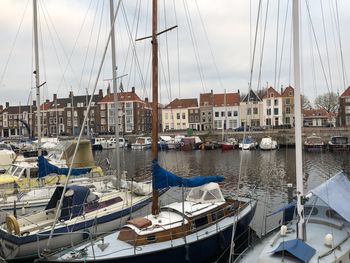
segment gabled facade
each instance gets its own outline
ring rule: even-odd
[[[162,123],[163,131],[172,130],[184,130],[189,128],[196,129],[198,128],[199,122],[200,121],[196,122],[195,116],[198,116],[199,109],[198,106],[198,101],[196,98],[184,99],[176,99],[171,102],[162,109]],[[194,119],[191,119],[191,128],[190,125],[190,116],[194,116]]]
[[[283,113],[282,106],[283,106],[282,99],[281,95],[275,89],[271,87],[269,87],[266,92],[263,98],[263,125],[273,126],[277,126],[283,124],[283,116],[282,111]]]
[[[133,86],[131,92],[123,92],[117,93],[118,97],[119,105],[118,113],[119,127],[120,132],[127,134],[149,134],[151,131],[151,119],[152,117],[151,112],[152,112],[150,103],[149,103],[147,97],[144,102],[135,92],[135,88]],[[107,95],[98,103],[100,108],[101,116],[101,133],[114,133],[115,129],[115,112],[116,112],[114,104],[114,93],[110,93],[109,87],[107,90]]]
[[[290,86],[287,86],[281,94],[282,98],[282,118],[283,124],[294,126],[294,88]]]
[[[214,129],[218,130],[227,129],[234,129],[240,126],[240,93],[227,93],[225,94],[214,94],[214,98],[213,113],[214,111],[213,119]]]
[[[240,103],[240,112],[239,110],[240,118],[240,125],[242,126],[246,124],[246,125],[253,126],[259,126],[263,125],[263,102],[259,96],[252,90],[251,89],[245,97],[244,97]]]
[[[345,127],[349,127],[350,125],[350,85],[342,94],[339,98],[339,103],[338,118],[338,122],[339,126]]]
[[[213,91],[212,89],[210,93],[204,93],[200,94],[200,130],[205,131],[207,131],[212,130],[213,126],[213,108],[214,98]]]

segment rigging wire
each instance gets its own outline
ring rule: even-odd
[[[202,87],[203,91],[206,92],[206,87],[204,79],[204,75],[202,69],[202,64],[199,56],[198,47],[193,29],[193,26],[189,11],[188,7],[187,2],[186,0],[183,0],[183,4],[185,12],[186,17],[187,25],[188,26],[191,40],[194,51],[195,58],[198,72]]]
[[[276,28],[276,47],[275,58],[275,62],[274,79],[274,86],[275,90],[277,88],[276,84],[277,72],[277,67],[278,51],[279,35],[279,21],[280,5],[280,1],[278,1],[277,6],[277,11]]]
[[[2,86],[5,75],[7,71],[8,66],[14,50],[18,37],[19,34],[23,23],[24,18],[28,8],[29,4],[29,0],[28,0],[23,11],[18,28],[16,32],[15,37],[12,43],[10,51],[6,61],[5,64],[3,71],[0,78],[0,87]]]
[[[177,55],[177,68],[178,86],[179,98],[181,95],[181,88],[180,90],[181,84],[180,66],[180,56],[179,39],[179,29],[177,29],[176,32],[176,37]],[[177,10],[175,4],[175,0],[173,0],[174,14],[175,20],[175,24],[178,25],[178,21]]]

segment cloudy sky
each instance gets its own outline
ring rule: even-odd
[[[213,91],[217,93],[241,91],[246,94],[251,79],[251,87],[255,90],[274,85],[278,91],[283,87],[293,84],[293,76],[291,54],[291,0],[277,1],[259,0],[159,0],[158,32],[177,24],[177,28],[159,36],[159,56],[160,100],[165,104],[176,98],[199,98],[200,93]],[[52,99],[52,94],[57,93],[59,97],[66,97],[71,89],[76,94],[84,94],[92,92],[110,28],[109,7],[109,0],[38,0],[39,32],[40,82],[46,82],[42,89],[42,99]],[[348,84],[347,71],[350,55],[348,48],[350,40],[346,30],[349,23],[350,2],[345,0],[303,0],[301,4],[301,20],[302,92],[312,101],[318,95],[331,91],[341,93]],[[27,105],[35,84],[32,72],[34,68],[32,6],[32,0],[0,0],[0,7],[0,105],[8,101],[12,104]],[[133,85],[141,98],[150,97],[151,44],[149,39],[135,42],[135,39],[151,35],[151,0],[129,0],[122,2],[118,11],[116,25],[117,73],[123,83],[124,90],[130,90]],[[106,90],[111,78],[111,57],[108,51],[97,87]],[[253,75],[249,73],[254,60]],[[114,0],[115,9],[119,1]]]

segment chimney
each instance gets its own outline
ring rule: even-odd
[[[3,109],[3,105],[0,105],[0,111],[4,110]]]
[[[46,99],[46,103],[49,103],[51,101],[48,99]]]
[[[33,106],[36,106],[36,100],[33,100]]]
[[[135,87],[132,87],[132,93],[135,93]]]
[[[240,94],[240,90],[238,88],[238,94]]]
[[[213,94],[213,90],[211,88],[211,94]]]
[[[9,106],[9,102],[6,102],[6,108],[10,107]]]
[[[104,90],[100,89],[99,90],[98,96],[101,98],[103,97],[103,91]]]
[[[108,85],[107,90],[107,95],[110,95],[110,85]]]
[[[283,92],[283,87],[281,87],[281,90],[280,88],[281,91],[281,95]]]
[[[69,98],[72,98],[73,96],[73,91],[70,91],[69,94]]]
[[[56,101],[57,99],[57,94],[53,94],[53,101]]]
[[[148,103],[148,97],[145,97],[145,102]]]

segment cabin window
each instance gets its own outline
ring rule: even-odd
[[[220,210],[212,214],[212,221],[215,221],[223,217],[224,215],[224,211],[222,210]]]
[[[219,189],[214,189],[214,190],[207,192],[204,198],[204,200],[211,200],[220,199],[220,194],[218,190]]]
[[[191,199],[200,199],[202,196],[204,192],[202,190],[198,190],[196,191],[194,190],[190,192],[189,197]]]
[[[150,243],[155,243],[156,241],[156,236],[154,235],[148,235],[150,236],[146,236],[148,237],[146,238],[149,244]]]
[[[304,207],[304,211],[305,215],[310,215],[310,212],[312,216],[314,216],[318,214],[318,209],[314,207]]]
[[[340,219],[338,220],[343,220],[343,219],[338,213],[331,209],[328,209],[326,212],[327,217],[331,218]]]
[[[196,228],[200,228],[200,227],[205,225],[208,224],[208,218],[206,217],[201,217],[203,218],[196,219],[194,222]]]

